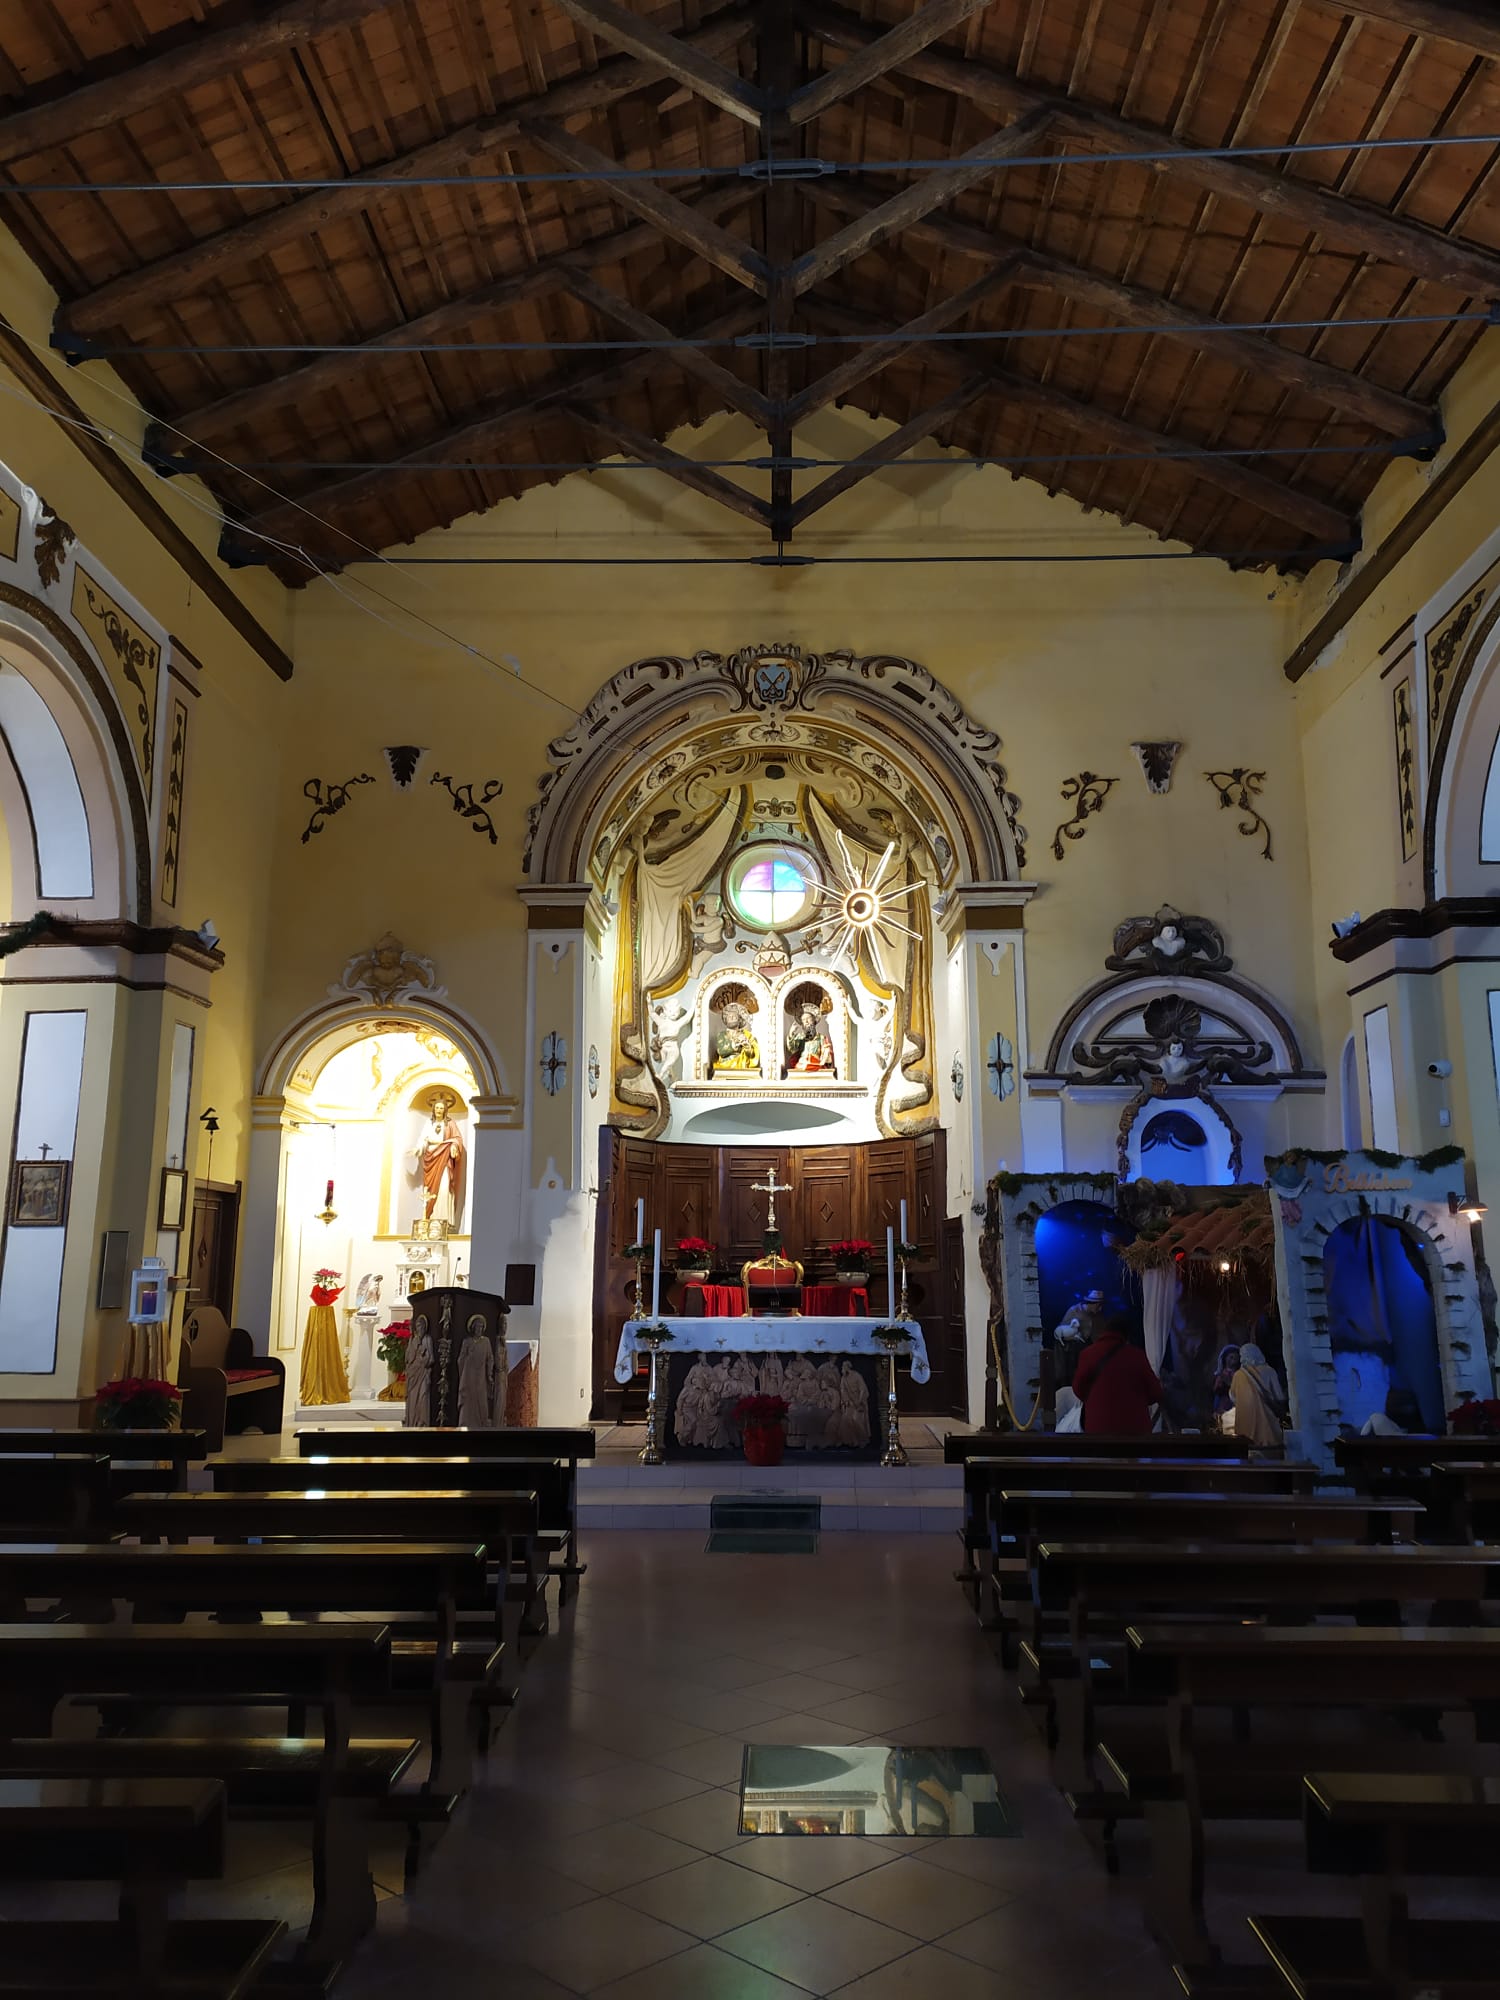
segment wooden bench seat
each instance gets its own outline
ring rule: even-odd
[[[99,1778],[216,1779],[225,1786],[230,1820],[282,1822],[309,1818],[329,1781],[327,1752],[321,1738],[210,1736],[174,1737],[20,1738],[0,1742],[0,1775],[35,1779],[73,1777]],[[335,1781],[340,1796],[384,1801],[406,1775],[421,1746],[412,1738],[352,1739],[339,1757]]]
[[[245,1991],[286,1928],[282,1923],[168,1922],[168,1894],[178,1883],[222,1877],[225,1858],[226,1797],[221,1783],[199,1779],[0,1776],[0,1872],[9,1882],[114,1881],[121,1883],[120,1912],[116,1922],[6,1922],[0,1952],[0,1993],[199,1993],[227,2000]]]
[[[961,1464],[975,1457],[1012,1456],[1100,1456],[1148,1458],[1189,1457],[1240,1459],[1250,1456],[1249,1441],[1215,1432],[1199,1433],[1154,1432],[1146,1436],[1097,1433],[1066,1433],[1042,1431],[980,1431],[948,1434],[944,1441],[944,1463]]]
[[[1425,2000],[1492,2000],[1500,1978],[1500,1922],[1413,1920],[1407,1936],[1407,1962],[1410,1987],[1400,1987],[1381,1975],[1369,1959],[1362,1923],[1358,1918],[1299,1916],[1253,1916],[1250,1928],[1268,1954],[1286,1989],[1299,2000],[1394,2000],[1404,1992],[1420,1993]]]
[[[111,1500],[109,1458],[89,1448],[87,1438],[80,1434],[76,1449],[0,1454],[0,1522],[11,1537],[34,1533],[53,1539],[61,1535],[84,1536],[105,1530]]]

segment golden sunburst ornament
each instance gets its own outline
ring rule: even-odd
[[[876,866],[869,871],[855,859],[842,833],[834,830],[840,859],[832,870],[836,879],[819,890],[819,910],[815,923],[832,925],[831,955],[836,959],[845,954],[856,966],[861,945],[868,943],[879,978],[887,980],[882,949],[884,932],[893,931],[916,940],[920,935],[895,916],[892,910],[924,885],[919,880],[891,887],[885,886],[885,877],[898,843],[890,841]]]

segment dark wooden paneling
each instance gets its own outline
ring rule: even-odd
[[[713,1242],[718,1208],[718,1161],[715,1149],[705,1146],[671,1146],[660,1149],[658,1180],[662,1201],[652,1220],[650,1187],[646,1190],[648,1202],[648,1227],[662,1226],[664,1238],[664,1256],[673,1257],[678,1240],[698,1235]]]
[[[856,1236],[855,1216],[864,1212],[861,1146],[834,1146],[794,1154],[795,1169],[783,1177],[795,1182],[788,1213],[791,1224],[787,1230],[788,1243],[796,1246],[794,1253],[809,1265],[826,1257],[829,1244]]]
[[[766,1181],[769,1168],[775,1167],[777,1182],[787,1182],[790,1154],[785,1148],[720,1148],[718,1239],[722,1263],[737,1269],[741,1263],[762,1255],[769,1197],[753,1188],[752,1183]],[[780,1225],[786,1234],[787,1196],[779,1200]]]

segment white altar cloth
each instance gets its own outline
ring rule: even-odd
[[[676,1338],[660,1350],[665,1355],[702,1352],[747,1353],[773,1351],[806,1353],[810,1355],[855,1354],[882,1356],[888,1350],[873,1338],[874,1329],[892,1324],[890,1320],[861,1317],[664,1317],[658,1322],[625,1322],[615,1364],[616,1381],[627,1385],[635,1375],[635,1354],[648,1351],[636,1338],[639,1324],[665,1324]],[[897,1349],[898,1357],[909,1356],[911,1380],[919,1385],[930,1380],[930,1366],[921,1327],[909,1320],[902,1323],[910,1344]]]

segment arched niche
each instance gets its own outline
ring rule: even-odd
[[[1465,645],[1450,675],[1443,675],[1429,656],[1429,700],[1442,705],[1431,739],[1431,758],[1424,818],[1423,862],[1426,894],[1431,899],[1500,895],[1500,594],[1490,599],[1469,625]]]
[[[9,876],[2,889],[8,919],[21,922],[41,908],[82,918],[151,920],[152,907],[148,808],[120,719],[97,664],[77,636],[46,606],[0,585],[0,799],[9,850]]]
[[[1212,1096],[1182,1099],[1150,1099],[1136,1110],[1127,1138],[1131,1178],[1173,1181],[1185,1186],[1229,1186],[1235,1184],[1239,1134]]]
[[[1440,1436],[1445,1428],[1446,1403],[1427,1243],[1408,1225],[1388,1215],[1349,1216],[1330,1230],[1324,1245],[1324,1278],[1329,1340],[1342,1419],[1357,1431],[1373,1414],[1386,1413],[1390,1393],[1411,1398],[1421,1419],[1412,1427]]]
[[[278,1038],[257,1071],[256,1092],[261,1099],[283,1097],[296,1088],[298,1077],[319,1075],[334,1054],[357,1041],[387,1033],[408,1030],[418,1035],[431,1034],[455,1045],[463,1055],[481,1095],[499,1098],[507,1095],[501,1064],[487,1036],[467,1014],[448,1003],[407,998],[386,1009],[338,1003],[305,1013]]]

